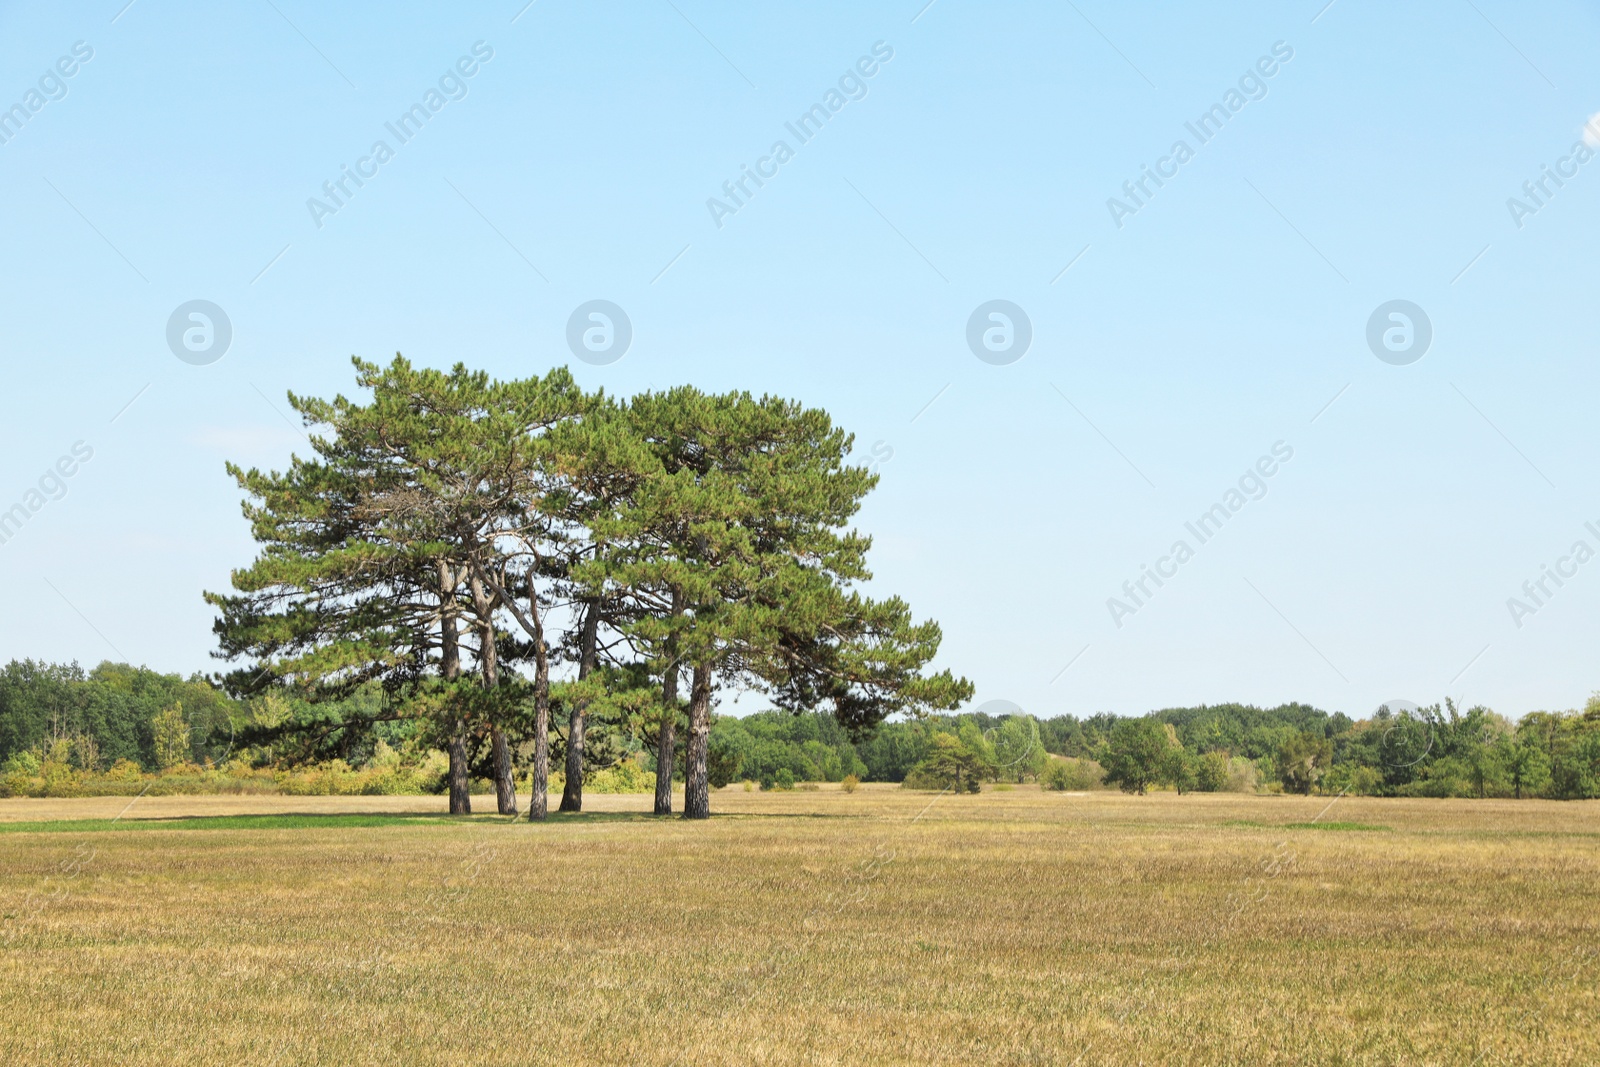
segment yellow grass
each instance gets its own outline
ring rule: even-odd
[[[434,797],[212,797],[139,799],[111,829],[7,832],[5,823],[117,817],[127,798],[0,801],[0,1064],[650,1064],[1599,1064],[1600,804],[1254,797],[1040,793],[1032,789],[937,797],[873,785],[845,792],[746,793],[737,786],[716,793],[710,824],[648,818],[648,796],[590,797],[591,813],[538,827],[486,817],[449,821]],[[375,825],[163,829],[151,819],[248,813],[434,813]]]

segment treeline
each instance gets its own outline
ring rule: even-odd
[[[1379,708],[1367,718],[1357,720],[1298,704],[1265,709],[1232,705],[1163,710],[1138,719],[1093,719],[1067,727],[1074,737],[1061,754],[1090,756],[1104,769],[1104,782],[1138,794],[1156,786],[1199,791],[1249,786],[1288,792],[1392,796],[1600,798],[1600,696],[1596,696],[1582,710],[1528,713],[1515,723],[1483,706],[1460,709],[1453,701],[1412,709]]]
[[[0,761],[25,752],[41,760],[55,751],[81,769],[101,770],[119,762],[132,762],[144,770],[160,769],[164,761],[197,763],[224,758],[238,714],[237,704],[214,684],[198,676],[186,680],[123,664],[103,663],[87,674],[79,666],[13,661],[0,670]]]
[[[1101,761],[1150,763],[1155,770],[1144,785],[1191,787],[1191,774],[1174,769],[1186,761],[1206,766],[1196,788],[1254,788],[1280,782],[1277,758],[1285,743],[1305,732],[1338,735],[1353,727],[1351,719],[1296,703],[1268,709],[1232,704],[1155,712],[1137,719],[1102,713],[1084,718],[1068,716],[995,715],[974,712],[884,723],[863,737],[851,738],[824,720],[765,712],[738,719],[719,720],[712,731],[713,750],[727,766],[736,758],[744,776],[766,783],[785,768],[796,781],[836,780],[853,773],[865,781],[935,783],[940,787],[964,783],[1039,781],[1064,788],[1103,784],[1106,773]],[[1161,743],[1146,752],[1129,742],[1158,734]],[[1061,758],[1078,762],[1061,767]]]
[[[863,780],[896,781],[932,788],[977,788],[977,783],[1037,780],[1048,788],[1118,787],[1139,794],[1153,788],[1438,797],[1600,799],[1600,699],[1597,695],[1580,711],[1528,713],[1515,723],[1483,706],[1461,710],[1452,701],[1405,711],[1381,707],[1360,721],[1297,703],[1266,709],[1236,704],[1167,709],[1136,718],[1101,714],[1085,718],[981,715],[931,716],[920,722],[886,722],[865,739],[852,741],[820,727],[768,713],[719,723],[714,736],[751,776],[767,783],[784,769],[796,780],[837,778],[854,772]]]
[[[444,782],[439,755],[418,746],[415,723],[380,721],[381,693],[368,689],[342,702],[335,715],[379,720],[363,731],[341,731],[332,745],[306,744],[307,735],[298,735],[290,745],[249,746],[240,737],[259,724],[312,719],[320,709],[298,707],[276,693],[241,702],[228,695],[215,680],[196,675],[187,678],[106,662],[86,673],[80,666],[13,661],[0,670],[0,796],[29,795],[69,796],[104,793],[172,793],[228,791],[331,792],[344,783],[350,792],[433,792]],[[350,760],[365,771],[358,784]]]
[[[933,714],[852,731],[830,712],[763,711],[740,718],[713,715],[708,728],[707,779],[709,788],[747,780],[769,789],[854,779],[922,788],[976,790],[984,783],[1037,782],[1050,789],[1096,788],[1313,792],[1392,796],[1600,798],[1600,697],[1580,711],[1530,713],[1515,724],[1481,706],[1462,711],[1451,702],[1399,713],[1382,707],[1361,721],[1295,703],[1267,709],[1234,704],[1162,710],[1142,717]],[[211,679],[179,677],[107,662],[87,673],[76,667],[13,661],[0,672],[0,793],[134,791],[152,784],[139,775],[163,774],[157,791],[267,788],[290,792],[445,792],[449,787],[449,764],[422,718],[387,718],[382,687],[372,682],[340,700],[314,704],[276,690],[236,700]],[[688,768],[680,746],[670,777],[659,775],[659,720],[616,695],[586,702],[582,786],[603,792],[649,792],[662,782],[684,781]],[[548,740],[557,766],[565,765],[579,691],[563,683],[554,687]],[[510,749],[517,784],[529,785],[533,748],[525,737]],[[493,789],[492,752],[486,748],[468,769],[476,788]]]

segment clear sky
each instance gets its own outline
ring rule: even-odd
[[[582,383],[622,394],[679,383],[782,394],[831,411],[883,477],[859,518],[875,539],[875,592],[897,592],[945,627],[942,663],[975,680],[978,703],[1008,699],[1039,715],[1294,699],[1361,717],[1387,699],[1480,701],[1506,714],[1580,705],[1600,680],[1600,494],[1595,325],[1600,160],[1574,149],[1600,105],[1596,4],[1484,1],[1185,4],[897,2],[724,5],[704,2],[315,5],[296,0],[0,5],[0,108],[0,241],[0,508],[25,508],[0,550],[0,658],[121,659],[183,673],[216,669],[206,590],[254,555],[224,460],[277,467],[304,445],[283,394],[351,391],[350,356],[478,366],[505,378],[570,364]],[[633,332],[621,359],[584,363],[568,347],[568,319],[592,299],[620,306]]]

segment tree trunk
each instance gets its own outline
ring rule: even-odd
[[[449,775],[449,809],[451,814],[471,814],[466,731],[465,723],[458,721],[449,743],[450,770]]]
[[[547,819],[548,806],[549,745],[548,740],[549,724],[548,676],[544,656],[540,655],[536,670],[535,693],[535,716],[534,763],[528,817],[530,821]]]
[[[564,812],[580,812],[582,808],[582,785],[586,716],[581,706],[575,705],[571,711],[567,736],[564,789],[558,810]]]
[[[581,812],[586,722],[587,717],[584,701],[580,699],[571,710],[568,729],[564,791],[559,811]],[[596,648],[600,606],[598,599],[590,599],[587,604],[580,639],[579,681],[584,680],[595,668],[597,657]]]
[[[672,811],[672,782],[675,759],[677,697],[680,678],[676,634],[670,634],[664,647],[669,661],[663,675],[662,702],[665,710],[657,745],[657,775],[654,808],[654,815],[669,815]],[[671,614],[674,620],[682,613],[682,595],[674,588],[671,601]]]
[[[672,811],[672,780],[675,758],[675,733],[679,671],[677,664],[673,662],[666,668],[662,688],[662,698],[664,710],[657,747],[657,763],[654,814],[669,815]]]
[[[683,817],[687,819],[709,819],[708,749],[709,745],[709,720],[712,674],[710,665],[701,663],[694,666],[689,712],[688,739],[686,766],[686,794]]]
[[[460,577],[454,565],[440,560],[438,567],[440,589],[441,673],[447,684],[459,680],[460,660],[457,591]],[[458,706],[452,695],[447,698],[452,720],[449,747],[450,768],[449,773],[450,790],[449,809],[451,814],[470,814],[470,796],[466,728]]]
[[[498,813],[502,815],[511,816],[518,814],[511,756],[509,745],[502,730],[497,726],[491,728],[491,740]]]
[[[495,604],[475,571],[470,580],[470,589],[473,599],[479,635],[479,647],[478,652],[481,676],[484,687],[492,692],[498,685],[498,665],[493,616]],[[513,816],[517,814],[515,787],[510,750],[504,734],[498,725],[491,724],[490,731],[493,771],[497,800],[497,810],[500,815]]]
[[[534,698],[535,709],[534,768],[528,817],[530,821],[546,819],[548,813],[549,735],[549,669],[548,656],[532,573],[529,574],[529,612],[534,629],[533,638],[535,661]]]

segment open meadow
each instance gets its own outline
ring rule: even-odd
[[[1600,287],[1600,3],[1077,2],[173,3],[0,4],[0,590],[0,1067],[1600,1067],[1600,449],[1594,295]]]
[[[0,801],[0,1062],[155,1064],[615,1063],[620,1064],[1591,1064],[1600,1061],[1594,951],[1600,920],[1600,803],[1042,792],[1030,787],[948,796],[869,784],[856,792],[717,790],[710,823],[650,817],[648,796],[590,796],[585,813],[535,825],[494,816],[448,817],[441,797],[167,797]]]

